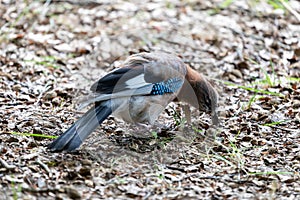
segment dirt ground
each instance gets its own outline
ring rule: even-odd
[[[300,199],[300,8],[300,2],[296,0],[215,0],[211,1],[197,0],[157,0],[149,1],[97,0],[78,1],[74,0],[50,0],[42,1],[0,0],[0,195],[0,199]],[[212,127],[210,115],[191,109],[191,116],[185,112],[188,107],[183,103],[171,103],[162,114],[155,125],[143,128],[128,124],[110,116],[75,153],[52,153],[45,148],[54,138],[68,128],[85,110],[77,110],[79,99],[88,94],[89,86],[109,71],[120,66],[127,55],[143,52],[161,51],[168,52],[181,56],[184,62],[205,75],[213,81],[220,95],[219,112],[221,124],[216,128]]]

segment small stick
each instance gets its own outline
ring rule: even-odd
[[[280,0],[281,4],[292,14],[296,17],[296,18],[300,23],[300,14],[295,10],[287,3],[283,0]]]

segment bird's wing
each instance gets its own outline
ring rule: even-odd
[[[80,109],[94,102],[106,100],[114,98],[125,97],[137,95],[155,95],[167,93],[177,93],[183,84],[186,71],[186,68],[183,62],[178,58],[174,56],[170,56],[169,54],[147,53],[140,53],[129,57],[125,62],[123,67],[115,70],[106,75],[92,85],[91,90],[92,92],[81,105]]]
[[[106,75],[96,82],[91,86],[91,91],[96,94],[113,94],[134,89],[142,88],[146,86],[151,85],[151,83],[146,82],[144,78],[145,75],[143,66],[137,66],[133,68],[129,67],[125,67],[117,69],[113,71]]]

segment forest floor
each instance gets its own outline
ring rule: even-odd
[[[67,1],[1,0],[0,6],[0,199],[284,199],[300,199],[300,16],[300,2],[296,0],[251,0],[247,1],[221,0],[207,1],[201,0],[135,1],[107,0]],[[219,114],[221,122],[219,128],[212,128],[210,116],[192,109],[191,119],[185,115],[183,103],[173,103],[168,106],[155,125],[147,130],[127,124],[110,116],[75,153],[52,153],[45,148],[54,138],[68,128],[85,110],[77,111],[78,99],[87,94],[90,86],[109,71],[121,65],[123,60],[131,54],[145,51],[150,52],[160,50],[178,55],[189,65],[211,79],[215,84],[220,96]],[[169,126],[164,130],[160,124]]]

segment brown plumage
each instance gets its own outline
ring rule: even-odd
[[[211,112],[212,116],[212,121],[214,125],[218,125],[217,107],[218,101],[218,94],[214,88],[206,78],[202,75],[190,67],[186,65],[187,71],[185,78],[185,81],[178,95],[178,99],[181,101],[184,101],[188,103],[194,107],[200,110],[200,111]]]

